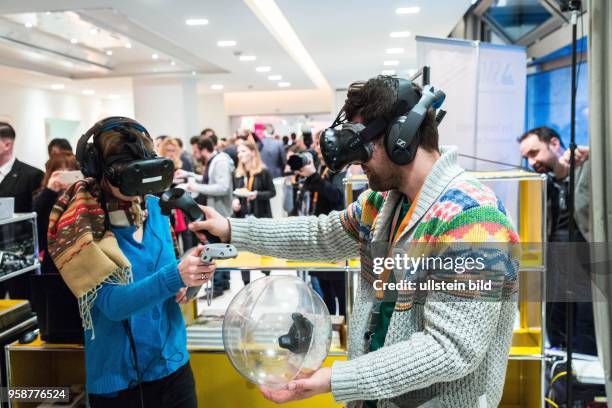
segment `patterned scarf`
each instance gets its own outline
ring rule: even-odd
[[[91,310],[99,289],[104,284],[127,284],[133,281],[131,266],[128,260],[123,254],[113,233],[105,225],[105,213],[97,198],[101,194],[96,183],[92,178],[73,184],[59,199],[54,206],[49,219],[48,238],[49,253],[68,287],[77,298],[84,329],[92,329],[92,338],[94,338]],[[115,200],[109,200],[107,207],[110,211],[124,210],[130,224],[142,225],[142,212],[138,203],[119,203]]]

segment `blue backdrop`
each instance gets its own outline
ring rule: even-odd
[[[565,67],[557,69],[528,75],[527,80],[526,111],[526,130],[540,126],[548,126],[554,128],[560,135],[565,146],[569,146],[570,132],[570,105],[571,97],[570,93],[571,73],[571,67]],[[577,80],[576,129],[576,144],[581,145],[588,145],[588,87],[587,62],[579,64]]]

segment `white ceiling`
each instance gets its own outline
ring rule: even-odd
[[[223,92],[255,90],[279,90],[277,83],[267,79],[268,75],[277,74],[292,84],[290,89],[314,89],[313,78],[305,73],[304,63],[280,43],[243,0],[1,0],[0,5],[0,56],[0,64],[50,74],[40,82],[63,80],[67,85],[65,90],[79,92],[86,87],[100,86],[103,92],[105,80],[109,88],[126,89],[126,78],[137,76],[191,76],[195,71],[200,92],[217,92],[210,89],[211,84],[224,84]],[[344,88],[351,82],[376,75],[383,69],[396,69],[399,75],[407,75],[408,70],[416,68],[415,35],[446,37],[471,4],[470,0],[425,1],[421,0],[355,0],[348,2],[337,0],[276,0],[277,5],[332,88]],[[80,33],[89,25],[97,27],[104,33],[104,48],[96,49],[94,40],[84,38],[77,44],[71,44],[67,39],[79,34],[76,25],[81,25]],[[23,13],[34,13],[41,20],[54,18],[53,30],[44,32],[45,25],[26,28],[16,15]],[[412,15],[396,15],[395,8],[420,5],[421,13]],[[206,18],[210,24],[203,26],[187,26],[184,21],[189,18]],[[413,34],[407,39],[389,38],[390,31],[409,31]],[[219,40],[236,40],[237,47],[221,48],[216,45]],[[385,48],[402,47],[407,51],[400,55],[386,55]],[[240,62],[235,52],[258,57],[256,61]],[[398,67],[384,67],[383,60],[400,60]],[[255,72],[255,66],[268,65],[273,69],[266,73]],[[56,52],[45,52],[25,44],[44,45]],[[105,54],[113,37],[116,41],[112,57]],[[79,20],[64,18],[67,11],[75,12]],[[120,46],[125,40],[132,44],[131,50]],[[273,0],[250,0],[250,3],[265,2]],[[150,57],[153,53],[160,55],[156,61]],[[91,80],[82,78],[116,78]],[[97,64],[88,66],[88,60]],[[14,72],[3,69],[0,73]]]

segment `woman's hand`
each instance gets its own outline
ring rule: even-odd
[[[188,172],[182,169],[177,169],[174,173],[174,178],[177,179],[187,179],[191,174]]]
[[[237,213],[240,212],[241,208],[241,205],[239,199],[234,199],[232,202],[232,210]]]
[[[257,193],[259,192],[255,191],[252,191],[247,197],[247,201],[252,201],[256,199],[258,194]]]
[[[180,304],[186,304],[190,302],[190,299],[187,299],[186,295],[187,293],[187,288],[185,287],[183,288],[182,288],[176,293],[175,298],[176,302]]]
[[[46,187],[51,190],[57,193],[58,192],[62,190],[65,190],[68,186],[64,183],[60,181],[60,174],[63,172],[59,170],[58,171],[54,171],[49,179]]]
[[[202,285],[208,282],[217,267],[214,263],[208,264],[201,262],[200,255],[204,247],[203,245],[198,245],[192,252],[185,256],[179,264],[178,267],[181,278],[185,286],[189,287]]]
[[[230,227],[229,220],[210,207],[204,206],[200,206],[206,217],[206,221],[196,221],[189,224],[189,229],[194,232],[200,241],[205,242],[206,238],[202,231],[207,230],[213,235],[217,236],[222,242],[230,242]]]

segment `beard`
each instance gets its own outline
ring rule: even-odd
[[[552,172],[553,170],[553,168],[545,163],[538,162],[533,165],[533,167],[534,171],[541,174],[546,173]]]
[[[399,176],[399,172],[393,172],[389,171],[381,172],[377,172],[368,167],[366,174],[368,179],[369,187],[372,191],[382,192],[397,189],[399,185],[400,187],[401,181]]]

